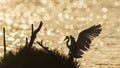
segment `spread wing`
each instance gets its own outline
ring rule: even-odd
[[[80,33],[78,37],[77,42],[76,42],[78,50],[83,50],[84,51],[88,50],[89,47],[90,49],[90,44],[93,39],[99,35],[102,29],[101,26],[101,24],[97,25],[94,25],[89,28],[84,30],[81,32]]]

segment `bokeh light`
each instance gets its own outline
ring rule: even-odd
[[[7,51],[11,50],[15,51],[20,47],[25,45],[25,37],[29,37],[27,38],[30,39],[31,31],[31,24],[33,24],[36,29],[40,21],[43,21],[44,24],[36,39],[37,40],[42,40],[47,44],[45,45],[49,47],[52,49],[57,48],[62,53],[68,54],[68,50],[66,46],[65,45],[65,41],[62,40],[68,35],[73,35],[77,40],[78,33],[83,30],[92,25],[97,24],[102,24],[103,31],[99,37],[93,41],[91,48],[91,50],[87,52],[81,60],[81,64],[83,68],[91,68],[89,67],[95,68],[99,68],[99,66],[95,64],[98,63],[102,63],[100,64],[109,63],[107,67],[119,68],[120,66],[116,66],[116,65],[111,66],[110,64],[119,64],[120,62],[120,45],[119,47],[120,41],[120,34],[119,36],[120,30],[120,17],[119,13],[120,9],[120,1],[118,0],[30,0],[0,0],[0,27],[1,25],[0,32],[0,41],[1,39],[0,48],[0,58],[3,54],[3,44],[2,39],[3,41],[2,35],[3,37],[2,28],[5,27],[6,29],[6,33]],[[39,47],[35,41],[34,46]],[[103,67],[104,68],[106,66],[102,65]],[[92,57],[92,58],[89,57],[93,56]]]

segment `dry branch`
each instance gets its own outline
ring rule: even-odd
[[[42,26],[43,22],[42,24],[42,21],[41,21],[37,29],[35,31],[32,23],[32,32],[30,42],[28,44],[28,48],[31,48],[36,37],[36,35],[40,30]]]
[[[26,47],[28,47],[28,38],[26,36]]]
[[[5,33],[5,28],[3,28],[3,40],[4,52],[4,57],[6,57],[6,44]]]
[[[39,42],[37,41],[38,44],[45,50],[50,54],[53,55],[51,51],[49,51],[47,47],[44,47],[42,43],[43,43],[43,41]]]

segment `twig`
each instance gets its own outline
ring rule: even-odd
[[[38,44],[45,50],[50,54],[53,55],[51,51],[49,51],[47,47],[44,47],[42,43],[43,43],[43,41],[39,42],[37,41]]]
[[[36,34],[39,32],[41,28],[43,23],[41,22],[43,21],[41,21],[38,28],[35,30],[34,31],[33,24],[32,25],[32,32],[30,42],[28,44],[28,48],[31,48],[36,37]]]
[[[3,39],[4,51],[4,57],[6,57],[6,44],[5,33],[5,28],[3,28]]]
[[[32,25],[31,26],[32,30],[31,34],[33,35],[34,28],[32,23]]]
[[[26,36],[26,47],[28,47],[28,38]]]

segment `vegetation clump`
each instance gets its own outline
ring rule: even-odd
[[[42,26],[43,22],[42,24],[42,21],[36,30],[34,30],[33,25],[32,23],[32,27],[31,38],[29,42],[28,41],[27,37],[26,40],[26,45],[24,47],[20,48],[18,52],[14,53],[10,51],[7,54],[6,51],[5,34],[5,27],[3,31],[4,39],[3,37],[4,41],[4,57],[1,59],[0,64],[0,68],[77,68],[77,66],[78,62],[76,61],[75,61],[69,57],[65,56],[64,54],[60,54],[57,50],[49,50],[45,47],[44,46],[41,40],[41,42],[36,42],[44,49],[38,49],[32,46],[34,41],[36,37],[36,35],[40,30]]]

